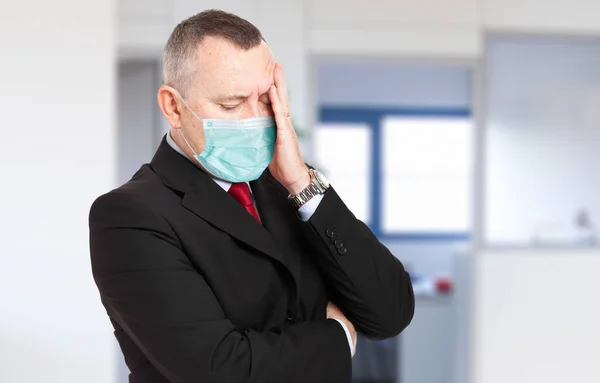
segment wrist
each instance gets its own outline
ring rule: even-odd
[[[286,186],[286,188],[288,191],[290,195],[296,195],[309,186],[311,182],[311,178],[307,168],[306,168],[303,174],[299,177],[297,181],[290,185]]]

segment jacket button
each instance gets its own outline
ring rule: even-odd
[[[334,232],[331,229],[327,228],[326,231],[326,235],[330,238],[331,238],[334,236]]]
[[[342,247],[338,249],[338,253],[341,255],[343,255],[347,253],[347,249],[344,247]]]
[[[335,240],[334,244],[336,248],[340,249],[341,248],[343,247],[343,242],[339,240]]]

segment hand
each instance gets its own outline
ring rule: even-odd
[[[297,194],[310,184],[310,176],[302,158],[296,134],[292,124],[289,103],[287,87],[281,64],[277,63],[274,69],[274,83],[269,90],[269,96],[277,126],[277,136],[273,158],[269,166],[269,169],[274,178],[287,189],[289,193],[293,195]]]
[[[353,344],[352,343],[352,348],[354,348],[357,342],[357,335],[356,330],[354,326],[346,317],[341,311],[337,305],[330,301],[327,306],[326,315],[327,319],[337,319],[342,321],[346,326],[350,332]]]

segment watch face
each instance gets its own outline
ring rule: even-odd
[[[315,171],[315,175],[318,181],[324,188],[328,188],[330,186],[329,182],[323,174],[317,171]]]

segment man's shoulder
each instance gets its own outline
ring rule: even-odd
[[[133,175],[131,179],[118,187],[103,194],[96,198],[92,204],[90,211],[90,219],[99,213],[110,211],[115,213],[148,208],[153,205],[153,199],[158,199],[157,195],[166,189],[157,174],[151,168],[149,164],[145,164]]]

